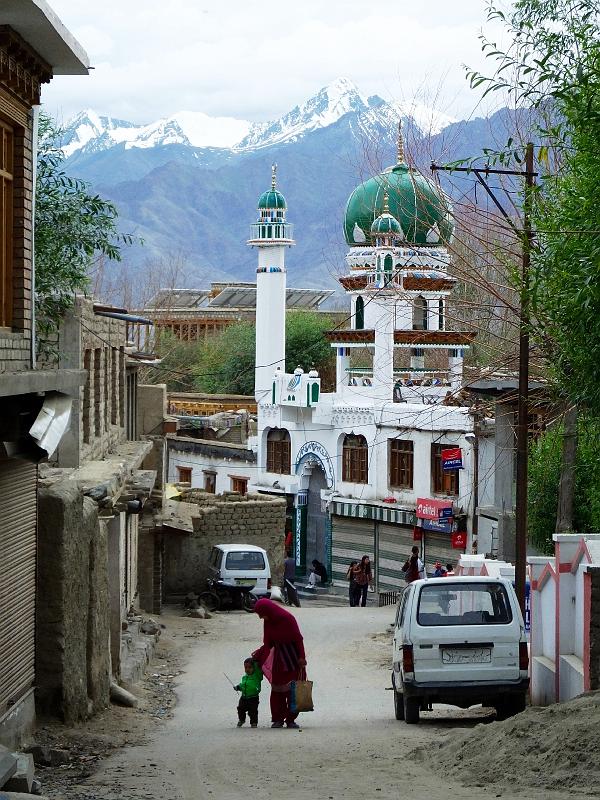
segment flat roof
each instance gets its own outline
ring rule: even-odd
[[[65,26],[45,0],[0,0],[0,24],[9,26],[19,34],[51,67],[54,75],[85,75],[89,73],[90,61],[86,51]]]
[[[240,285],[226,286],[215,296],[210,300],[209,307],[214,308],[239,308],[243,309],[256,307],[256,284],[252,285]],[[334,290],[321,290],[286,288],[286,308],[312,309],[316,308],[325,300],[334,294]]]

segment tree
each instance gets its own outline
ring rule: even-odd
[[[98,255],[117,261],[121,261],[121,246],[131,243],[132,237],[119,232],[117,224],[117,209],[113,204],[90,192],[88,185],[81,180],[68,176],[62,167],[65,157],[59,146],[60,132],[50,117],[40,114],[35,211],[35,283],[38,332],[42,348],[57,328],[62,314],[71,304],[75,291],[85,291],[89,283],[89,270]]]

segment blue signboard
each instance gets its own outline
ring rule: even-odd
[[[452,521],[448,521],[442,520],[438,521],[432,520],[427,520],[423,519],[421,527],[425,530],[434,531],[451,534],[452,530]]]
[[[453,514],[453,508],[451,507],[445,507],[440,509],[440,520],[444,520],[447,519],[452,518]]]

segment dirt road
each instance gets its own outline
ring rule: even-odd
[[[271,730],[268,709],[268,684],[263,690],[258,729],[236,728],[236,694],[223,676],[224,671],[237,681],[243,673],[243,658],[261,642],[261,623],[257,617],[242,612],[220,615],[204,624],[211,632],[193,645],[178,691],[178,704],[173,718],[160,728],[147,745],[126,749],[114,756],[77,792],[81,800],[127,800],[137,798],[181,800],[244,800],[252,796],[267,800],[304,800],[308,798],[367,798],[426,800],[445,800],[450,796],[473,800],[490,797],[524,798],[507,786],[462,787],[437,773],[424,755],[414,756],[415,748],[426,749],[457,729],[483,722],[494,724],[493,717],[482,710],[462,712],[445,708],[423,715],[420,726],[409,726],[394,719],[389,667],[390,648],[387,627],[392,615],[391,609],[307,608],[296,611],[307,649],[309,677],[315,681],[315,712],[301,715],[302,730]],[[564,794],[538,790],[533,785],[525,794],[532,800],[559,800]]]

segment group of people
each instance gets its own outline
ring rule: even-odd
[[[424,563],[420,557],[419,548],[413,545],[411,553],[402,568],[405,578],[407,584],[419,579],[425,579],[428,577]],[[448,563],[445,568],[439,560],[434,563],[432,577],[444,577],[454,575],[453,565]]]
[[[370,559],[368,555],[364,555],[360,561],[352,561],[348,567],[346,577],[349,584],[349,603],[351,607],[366,607],[368,589],[373,587],[373,577]]]
[[[239,683],[233,687],[241,695],[237,706],[238,716],[237,726],[242,728],[248,715],[251,728],[258,728],[258,711],[263,675],[271,685],[270,705],[272,728],[281,728],[296,729],[300,727],[296,721],[298,714],[293,705],[292,698],[292,682],[304,679],[306,672],[306,660],[303,639],[296,620],[292,614],[274,602],[268,599],[259,599],[254,610],[263,621],[263,645],[244,660],[244,674]]]

